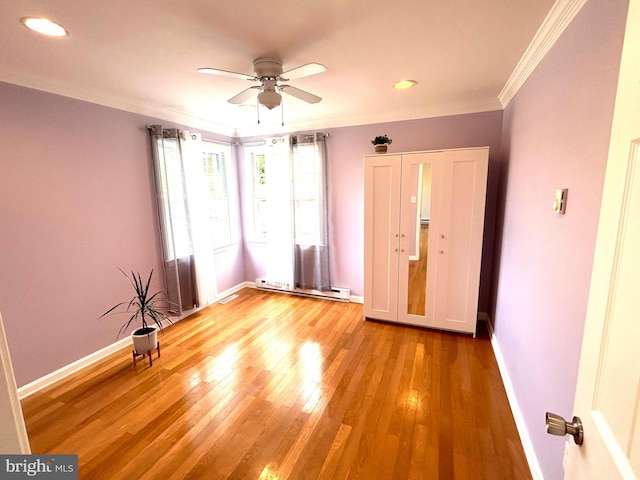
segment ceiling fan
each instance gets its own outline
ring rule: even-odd
[[[244,103],[256,95],[259,103],[269,109],[273,109],[281,104],[282,97],[279,93],[284,92],[303,101],[313,104],[320,102],[323,98],[287,84],[277,84],[283,82],[323,72],[327,70],[325,66],[317,63],[311,63],[283,72],[282,61],[270,58],[263,57],[256,59],[253,63],[255,75],[233,72],[212,68],[199,68],[197,72],[242,79],[261,83],[261,85],[251,86],[228,100],[228,103],[240,105]]]

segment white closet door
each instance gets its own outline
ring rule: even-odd
[[[366,157],[365,162],[365,206],[364,283],[365,293],[364,316],[384,320],[397,321],[398,283],[398,251],[400,207],[401,157],[397,155],[382,155],[378,157]]]
[[[488,161],[488,149],[465,149],[445,152],[445,161],[438,199],[438,211],[440,222],[437,238],[437,255],[436,306],[434,327],[474,334],[476,327],[485,204]]]

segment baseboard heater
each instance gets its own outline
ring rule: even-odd
[[[332,300],[346,302],[350,302],[350,290],[343,288],[333,288],[328,291],[323,291],[308,289],[292,288],[290,284],[266,280],[258,277],[255,281],[256,289],[265,290],[291,294]]]

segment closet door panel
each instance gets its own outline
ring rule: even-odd
[[[364,316],[385,320],[397,321],[397,316],[399,235],[400,185],[400,156],[382,156],[378,158],[367,158],[365,166],[365,243],[364,247],[365,263],[364,277],[365,297]]]
[[[443,181],[444,191],[441,208],[445,210],[442,216],[443,223],[439,238],[438,286],[436,295],[438,299],[435,326],[446,329],[474,333],[477,319],[478,290],[481,260],[487,171],[487,158],[486,151],[460,151],[452,153],[446,168]]]
[[[430,153],[406,154],[402,156],[402,167],[399,269],[398,302],[398,322],[429,327],[433,326],[434,296],[428,285],[434,285],[436,252],[428,247],[433,244],[434,233],[437,228],[437,215],[435,206],[437,202],[434,198],[438,191],[438,180],[440,152],[428,152]]]

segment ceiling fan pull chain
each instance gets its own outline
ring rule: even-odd
[[[256,99],[257,105],[257,112],[258,124],[260,124],[260,104],[258,99]]]
[[[282,99],[281,102],[281,126],[284,126],[284,99]]]

